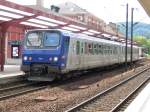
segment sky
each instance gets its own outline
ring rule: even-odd
[[[92,13],[96,16],[102,19],[107,23],[112,22],[121,22],[125,21],[126,17],[126,5],[128,2],[129,6],[129,20],[130,22],[131,14],[131,8],[134,8],[134,21],[138,22],[142,22],[149,23],[150,25],[150,19],[142,7],[139,3],[138,0],[45,0],[44,5],[45,7],[50,8],[50,5],[55,5],[60,4],[66,2],[72,2]],[[36,3],[36,0],[6,0],[9,1],[14,2],[19,4],[28,5],[32,5]]]

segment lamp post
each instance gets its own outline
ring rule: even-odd
[[[132,8],[131,11],[131,52],[130,59],[131,65],[132,67],[133,55],[133,16],[134,8]]]
[[[126,5],[126,40],[125,53],[125,69],[127,72],[127,47],[128,41],[127,43],[128,37],[128,2]]]

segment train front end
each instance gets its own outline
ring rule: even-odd
[[[25,72],[28,76],[28,80],[35,81],[52,81],[58,77],[60,77],[61,72],[64,68],[65,69],[66,62],[66,58],[67,52],[65,49],[67,48],[66,44],[64,44],[64,40],[65,38],[60,31],[54,30],[33,30],[35,31],[30,31],[26,34],[24,42],[24,47],[22,57],[22,63],[21,70]]]

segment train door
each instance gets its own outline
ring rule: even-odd
[[[80,68],[81,64],[80,66],[81,62],[81,42],[77,40],[76,43],[76,61],[75,59],[76,63],[76,67],[79,68]]]
[[[119,46],[119,62],[122,63],[122,48],[123,47]]]
[[[118,45],[115,45],[115,53],[114,51],[115,55],[116,61],[118,63],[120,63],[120,58],[119,49]]]
[[[0,39],[0,69],[2,65],[2,49],[1,51],[2,46],[1,41],[1,36]],[[0,70],[1,72],[1,68]]]
[[[120,52],[120,48],[118,44],[117,46],[117,50],[118,58],[118,62],[121,63],[121,59]]]
[[[103,45],[101,42],[99,45],[99,59],[100,63],[99,66],[103,66],[104,64],[104,56],[105,58],[104,54],[104,52],[103,48],[104,50]]]
[[[84,42],[82,40],[81,45],[80,50],[81,48],[80,57],[79,56],[80,60],[79,58],[80,68],[83,68],[84,66],[84,61],[85,63],[84,58],[85,58],[84,51],[84,47],[85,49],[84,44]]]
[[[0,28],[0,72],[2,68],[2,33]]]
[[[69,58],[69,63],[68,68],[72,69],[72,70],[76,69],[80,67],[80,59],[79,61],[80,57],[79,59],[80,55],[80,42],[74,38],[72,38],[70,42],[70,46],[69,55],[68,60]]]

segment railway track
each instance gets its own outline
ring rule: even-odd
[[[87,100],[82,102],[79,104],[65,111],[66,112],[76,112],[76,111],[80,112],[78,111],[83,112],[89,112],[104,111],[98,108],[99,106],[97,105],[100,105],[100,99],[108,94],[109,94],[114,91],[118,88],[127,83],[133,79],[134,79],[142,74],[144,74],[148,69],[149,71],[150,67],[147,68],[141,71],[135,75],[128,78],[115,85],[111,87],[106,90],[103,91],[99,93]],[[117,105],[112,111],[112,112],[116,112],[115,108],[116,110],[117,108],[120,109],[120,105],[121,107],[123,103],[121,103]],[[138,88],[137,86],[137,89],[144,84],[148,79],[149,81],[149,77],[147,77],[140,85]]]
[[[13,86],[4,87],[0,88],[0,100],[8,99],[8,98],[21,95],[26,93],[35,91],[46,88],[48,86],[45,84],[37,83],[25,82],[27,83],[23,82],[25,83],[17,84]]]
[[[123,100],[110,111],[111,112],[123,112],[128,106],[135,98],[138,94],[143,88],[143,86],[144,88],[146,84],[149,83],[150,77],[145,80],[133,91]]]

